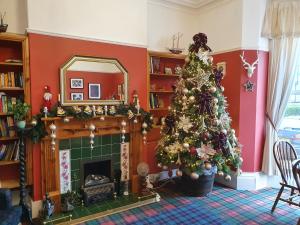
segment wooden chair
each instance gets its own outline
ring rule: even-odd
[[[299,189],[296,184],[294,175],[293,170],[293,162],[297,159],[297,155],[293,147],[289,142],[281,140],[280,140],[276,142],[275,143],[273,147],[273,153],[275,160],[280,172],[282,180],[282,182],[280,182],[281,187],[274,203],[271,212],[273,213],[279,200],[298,206],[300,206],[299,203],[293,202],[293,198],[297,196],[299,196]],[[290,195],[287,199],[281,197],[284,188],[289,188],[290,190]],[[295,193],[296,189],[298,193],[296,195]],[[299,184],[300,186],[300,181]]]

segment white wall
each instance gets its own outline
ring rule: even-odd
[[[147,46],[147,0],[74,0],[28,0],[28,26],[30,30],[40,31],[75,36],[86,38],[91,38],[115,42],[125,43],[143,46]]]
[[[266,4],[266,0],[243,0],[243,22],[242,26],[243,30],[242,31],[242,48],[245,49],[253,49],[268,50],[268,41],[266,38],[262,38],[261,36],[261,32],[265,13]]]
[[[8,26],[7,32],[22,34],[24,34],[28,24],[27,21],[27,12],[26,1],[24,0],[0,0],[0,13],[2,13],[6,12],[6,15],[4,19],[4,23],[9,25]]]
[[[192,37],[196,32],[195,28],[196,23],[195,19],[196,13],[190,10],[185,10],[178,8],[166,5],[156,3],[153,1],[149,1],[148,4],[147,32],[148,34],[148,49],[160,51],[167,51],[167,47],[172,47],[172,36],[178,32],[183,33],[183,37],[180,39],[179,48],[184,48],[186,52],[189,46],[192,41]]]
[[[197,18],[197,30],[200,32],[206,33],[208,37],[208,44],[214,52],[218,52],[231,50],[240,48],[242,43],[242,20],[243,16],[242,7],[242,0],[234,0],[230,1],[225,1],[219,4],[214,7],[201,9]]]

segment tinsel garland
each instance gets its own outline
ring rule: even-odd
[[[144,122],[148,125],[146,129],[148,132],[151,128],[152,130],[153,119],[152,115],[148,112],[141,108],[139,110],[139,115],[138,113],[135,105],[133,104],[128,105],[122,104],[118,106],[116,106],[116,113],[114,114],[108,114],[109,116],[113,116],[120,115],[127,116],[129,120],[134,120],[136,116],[141,116],[142,121],[141,122],[142,125]],[[39,114],[34,115],[32,118],[36,120],[36,124],[31,131],[30,135],[33,142],[36,143],[40,141],[40,140],[48,134],[44,123],[42,120],[45,116],[44,112],[43,114],[43,109],[41,109]],[[78,113],[72,108],[74,107],[61,107],[65,111],[65,115],[62,118],[70,116],[75,118],[79,120],[87,120],[93,118],[93,113],[87,113],[82,110]],[[57,115],[57,105],[56,105],[51,108],[51,109],[47,114],[48,119],[49,118],[58,116]],[[128,117],[130,111],[132,115],[132,116]]]

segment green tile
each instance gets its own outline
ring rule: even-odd
[[[113,165],[113,169],[120,169],[120,163],[114,163]]]
[[[95,136],[95,143],[97,144],[94,144],[98,146],[102,145],[102,136]]]
[[[112,145],[105,145],[103,146],[102,147],[102,155],[110,155],[111,153],[111,149],[112,151],[111,146]]]
[[[114,165],[116,163],[120,163],[120,154],[114,154],[113,153],[112,158]]]
[[[103,155],[102,158],[102,160],[106,160],[110,159],[111,161],[111,155]]]
[[[63,139],[59,141],[59,150],[70,149],[70,139]]]
[[[72,148],[71,151],[71,159],[80,159],[81,157],[81,148]]]
[[[87,147],[88,148],[82,148],[82,158],[86,158],[91,157],[91,148]]]
[[[71,145],[72,149],[75,148],[81,148],[81,138],[72,138],[71,141]]]
[[[82,147],[89,147],[90,145],[90,138],[88,137],[82,137]]]
[[[71,160],[71,170],[79,170],[80,168],[80,160],[76,159],[77,160]]]
[[[127,132],[127,134],[125,134],[125,142],[129,142],[130,138],[130,136]]]
[[[112,143],[120,143],[121,142],[120,139],[121,141],[120,134],[115,134],[113,135],[112,136]]]
[[[102,160],[102,157],[100,156],[93,156],[92,159],[95,160]]]
[[[113,144],[112,147],[112,153],[120,153],[120,144]]]
[[[101,146],[99,146],[95,147],[92,151],[92,155],[93,157],[96,156],[101,156]]]
[[[74,180],[79,180],[80,178],[80,170],[73,170],[75,171],[71,171],[71,178],[72,182]]]
[[[102,145],[112,144],[111,143],[111,135],[103,135],[102,138]]]

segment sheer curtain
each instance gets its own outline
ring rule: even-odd
[[[267,97],[267,113],[266,136],[264,149],[262,171],[269,175],[274,175],[276,172],[276,168],[273,156],[272,147],[277,138],[277,131],[282,121],[292,89],[297,67],[300,63],[300,14],[298,13],[300,9],[300,0],[269,0],[266,11],[263,28],[262,35],[268,38],[270,51],[269,60],[269,71]]]

